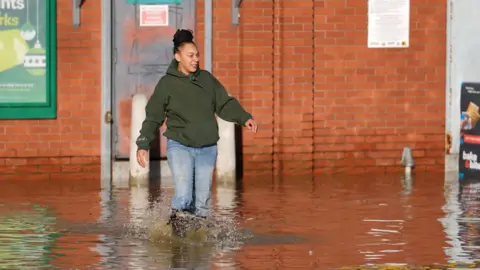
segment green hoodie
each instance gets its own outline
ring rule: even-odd
[[[138,149],[149,149],[151,143],[156,137],[159,128],[167,117],[165,136],[190,147],[199,147],[213,145],[219,140],[218,129],[215,113],[224,120],[244,126],[246,121],[253,117],[244,110],[237,100],[229,95],[223,86],[210,72],[197,68],[196,72],[188,76],[178,71],[178,63],[174,58],[167,70],[166,75],[161,78],[156,86],[153,94],[146,105],[146,118],[143,123],[137,142]]]

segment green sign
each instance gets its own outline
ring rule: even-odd
[[[0,119],[51,118],[56,118],[56,0],[0,0]]]
[[[127,0],[127,3],[130,4],[181,4],[182,2],[182,0]]]

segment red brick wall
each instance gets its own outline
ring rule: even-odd
[[[305,0],[257,0],[242,2],[240,26],[236,28],[231,25],[230,1],[214,1],[214,73],[256,118],[260,125],[260,132],[256,135],[243,132],[244,168],[247,174],[257,174],[268,169],[289,173],[331,172],[361,172],[401,170],[400,157],[404,146],[412,147],[418,170],[442,170],[444,163],[444,155],[446,20],[446,0],[439,0],[434,3],[417,0],[411,0],[411,24],[410,49],[367,49],[367,2],[355,0],[337,1]],[[202,46],[203,39],[203,1],[198,1],[198,20],[197,39]]]
[[[214,1],[214,26],[213,65],[214,73],[256,118],[260,125],[260,131],[255,135],[243,131],[243,163],[245,174],[259,174],[273,170],[286,173],[391,171],[398,169],[403,146],[412,146],[418,170],[443,169],[445,99],[446,1],[411,0],[411,47],[406,49],[367,49],[367,3],[359,0],[334,1],[312,0],[256,0],[242,2],[240,24],[237,28],[231,25],[231,1]],[[71,25],[71,1],[58,0],[58,120],[35,120],[1,121],[0,134],[0,179],[22,177],[23,173],[35,173],[38,178],[49,177],[65,171],[80,177],[98,174],[100,149],[100,72],[101,16],[100,1],[86,1],[82,9],[82,26],[76,30]],[[196,37],[199,47],[203,49],[204,17],[203,0],[197,2],[197,28]]]
[[[101,1],[86,1],[82,8],[81,19],[82,26],[78,29],[72,28],[72,18],[71,1],[65,0],[57,0],[57,15],[58,81],[58,118],[54,120],[30,120],[0,121],[0,179],[25,178],[26,173],[30,179],[65,177],[62,172],[72,173],[69,177],[79,177],[86,178],[98,175],[100,160],[100,101],[101,79],[100,75],[101,49]]]

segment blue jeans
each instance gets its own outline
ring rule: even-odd
[[[174,140],[167,139],[167,155],[168,163],[172,173],[174,184],[174,195],[172,199],[172,208],[175,210],[182,210],[191,212],[197,216],[205,217],[209,214],[211,195],[211,189],[213,173],[217,156],[217,145],[196,148],[186,146]]]

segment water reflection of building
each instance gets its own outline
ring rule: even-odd
[[[443,228],[436,220],[443,215],[441,208],[444,203],[442,193],[443,175],[433,174],[424,174],[415,176],[415,182],[410,179],[394,179],[391,175],[363,177],[339,176],[329,178],[325,176],[314,180],[304,180],[298,177],[285,178],[280,182],[264,181],[255,179],[244,185],[244,191],[240,194],[238,210],[247,220],[244,225],[260,233],[293,234],[304,239],[296,244],[269,243],[257,246],[247,245],[235,254],[235,262],[247,268],[262,265],[263,269],[296,267],[304,269],[336,269],[340,267],[371,264],[412,264],[416,265],[431,264],[444,261],[445,256],[442,248],[445,244]]]
[[[60,234],[48,230],[55,224],[55,218],[51,212],[46,208],[40,207],[33,204],[2,205],[0,207],[0,237],[1,241],[0,248],[0,268],[5,269],[17,269],[38,267],[38,268],[50,266],[50,261],[54,258],[50,251],[54,249],[55,243]]]
[[[17,256],[10,259],[14,262],[20,262],[41,267],[47,265],[52,268],[81,268],[99,263],[100,259],[94,248],[98,242],[98,235],[94,233],[79,233],[75,232],[69,233],[60,232],[57,227],[61,228],[63,224],[84,224],[96,221],[101,212],[97,200],[100,180],[96,179],[77,182],[60,179],[47,181],[29,181],[27,186],[24,181],[3,181],[0,195],[5,212],[0,209],[0,218],[11,216],[15,222],[9,225],[16,230],[7,230],[5,219],[0,221],[5,234],[0,247],[0,254],[3,250],[6,256],[13,249],[5,243],[5,237],[28,237],[24,244],[18,241],[15,253],[9,254]],[[27,261],[23,253],[33,256],[40,254],[37,248],[42,248],[45,260]],[[7,265],[8,260],[0,258],[0,268],[15,269],[15,267]],[[11,211],[23,205],[25,211]],[[29,205],[36,205],[39,207],[33,208]],[[31,232],[25,236],[21,236],[26,232]],[[27,226],[26,230],[22,229]]]
[[[476,179],[470,179],[460,180],[454,175],[447,175],[445,183],[445,194],[446,202],[444,207],[445,217],[440,220],[445,229],[447,236],[447,242],[451,245],[444,250],[448,257],[449,262],[456,263],[473,263],[480,258],[480,201],[480,178]]]
[[[472,260],[480,258],[480,186],[480,179],[476,181],[471,181],[467,183],[460,185],[459,200],[463,212],[462,219],[460,222],[464,227],[465,229],[460,231],[460,237],[466,244],[465,248],[469,251]]]

